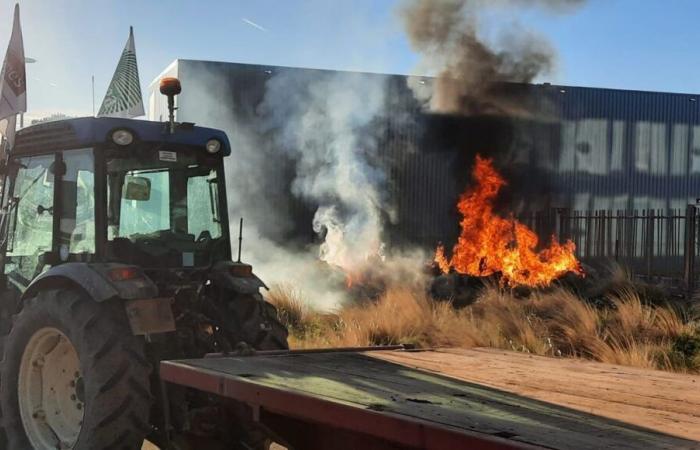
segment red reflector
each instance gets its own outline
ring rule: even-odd
[[[116,282],[129,280],[138,278],[142,277],[140,271],[135,268],[127,267],[119,268],[113,269],[108,272],[108,276],[110,280]]]
[[[240,277],[248,277],[252,276],[252,266],[245,264],[236,264],[230,268],[230,273],[235,276]]]

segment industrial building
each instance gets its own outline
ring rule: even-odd
[[[384,169],[395,217],[388,221],[392,242],[406,241],[428,245],[453,239],[458,228],[455,202],[468,183],[470,167],[476,153],[493,156],[509,183],[502,200],[503,209],[517,213],[554,208],[574,210],[685,210],[687,203],[695,204],[700,195],[700,105],[695,95],[548,85],[504,85],[501,94],[509,98],[509,111],[466,115],[429,113],[416,99],[405,75],[355,74],[367,83],[381,83],[385,92],[386,111],[377,127],[379,150],[373,162]],[[233,141],[233,165],[241,146],[254,145],[265,155],[265,163],[277,168],[276,175],[267,180],[280,193],[289,193],[295,169],[283,167],[289,158],[275,148],[275,127],[259,125],[267,121],[261,106],[275,77],[291,77],[298,85],[315,83],[341,73],[334,71],[176,59],[161,76],[178,76],[184,89],[178,100],[177,120],[226,129]],[[293,199],[290,194],[289,212],[299,225],[290,232],[308,233],[314,206]],[[156,120],[165,119],[167,109],[154,81],[147,100],[147,117]],[[429,87],[431,79],[418,79]],[[297,98],[290,91],[290,102]]]

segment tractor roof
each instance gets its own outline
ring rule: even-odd
[[[218,139],[222,145],[222,154],[227,157],[231,152],[229,140],[224,132],[216,129],[201,127],[188,123],[177,124],[176,132],[170,135],[167,123],[141,120],[114,118],[101,118],[87,117],[42,123],[28,127],[18,131],[13,153],[20,154],[40,153],[49,150],[54,150],[84,148],[111,141],[111,133],[118,129],[128,129],[133,133],[137,142],[169,143],[177,145],[187,145],[204,147],[207,141],[213,138]]]

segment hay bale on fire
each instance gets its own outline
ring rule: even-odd
[[[439,299],[450,298],[458,306],[472,302],[485,279],[496,279],[501,286],[506,286],[518,291],[519,295],[528,295],[530,288],[544,288],[565,275],[580,277],[584,275],[583,268],[574,255],[575,245],[570,240],[560,244],[554,235],[548,246],[541,248],[538,236],[529,228],[511,216],[506,218],[501,217],[494,212],[494,202],[506,182],[494,167],[492,160],[477,155],[472,175],[475,184],[460,197],[457,207],[462,218],[460,222],[461,233],[448,258],[443,244],[437,247],[434,258],[435,265],[441,274],[435,278],[430,289],[434,297]]]

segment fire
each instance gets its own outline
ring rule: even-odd
[[[492,160],[477,155],[476,162],[472,175],[477,186],[463,193],[458,203],[458,209],[462,217],[460,224],[461,233],[449,259],[446,255],[443,245],[437,246],[434,261],[445,274],[452,268],[459,273],[477,276],[487,276],[497,273],[501,273],[501,282],[510,286],[521,285],[536,287],[546,286],[559,277],[569,272],[583,276],[583,271],[574,254],[575,246],[570,240],[560,245],[553,235],[549,247],[538,251],[538,237],[533,231],[513,218],[501,218],[493,212],[493,203],[501,188],[507,184],[500,174],[494,169]]]
[[[345,284],[347,289],[348,289],[352,288],[354,281],[354,275],[348,272],[345,275]]]

